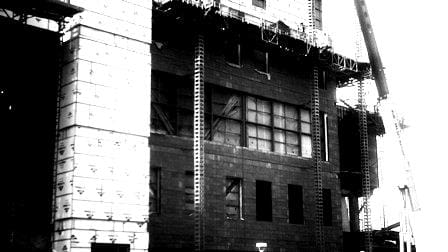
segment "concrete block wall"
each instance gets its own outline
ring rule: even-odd
[[[91,251],[91,243],[106,243],[129,244],[132,251],[147,251],[149,244],[148,224],[149,218],[149,171],[150,153],[148,139],[150,132],[150,114],[151,56],[150,52],[152,4],[152,0],[106,1],[73,0],[69,3],[85,8],[83,12],[73,18],[65,34],[60,101],[59,136],[56,176],[55,224],[53,247],[56,251]]]

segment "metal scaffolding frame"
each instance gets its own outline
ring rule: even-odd
[[[194,51],[194,137],[193,135],[194,141],[194,231],[195,251],[203,251],[204,247],[204,216],[205,212],[204,195],[204,176],[205,170],[204,163],[204,137],[205,133],[204,126],[204,36],[200,33],[197,38],[196,45]]]

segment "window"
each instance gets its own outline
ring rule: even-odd
[[[302,187],[298,185],[288,185],[288,199],[289,219],[289,223],[294,224],[302,224],[304,223],[303,210],[303,196]]]
[[[157,71],[152,72],[151,94],[152,98],[151,110],[151,132],[162,134],[176,135],[180,136],[189,137],[193,137],[193,84],[191,80],[181,77]],[[206,116],[205,118],[206,122],[205,126],[209,131],[210,119]],[[210,115],[210,112],[206,106],[205,111],[206,115]],[[205,99],[209,99],[207,95]]]
[[[177,89],[178,114],[178,136],[193,137],[193,87],[190,85],[186,85],[184,86],[179,86]]]
[[[326,226],[331,226],[332,224],[332,205],[331,190],[329,189],[323,189],[323,224]]]
[[[242,180],[239,178],[226,178],[226,189],[225,193],[226,209],[226,218],[229,219],[243,219],[242,212]]]
[[[177,100],[176,96],[176,92],[171,91],[174,89],[175,91],[175,83],[179,81],[170,75],[162,74],[153,71],[152,77],[151,96],[152,105],[151,118],[151,131],[156,132],[154,133],[168,134],[172,135],[176,134],[176,114],[177,116],[176,107]]]
[[[91,252],[129,252],[130,250],[130,245],[128,244],[114,244],[96,243],[91,243]]]
[[[266,0],[252,0],[253,7],[254,6],[259,7],[265,9],[266,7]]]
[[[240,146],[241,145],[241,120],[242,116],[241,111],[241,96],[226,92],[222,89],[217,88],[213,88],[211,97],[212,103],[212,118],[213,124],[210,130],[206,132],[206,139],[211,139],[214,141],[229,144]]]
[[[301,129],[301,156],[311,158],[312,156],[312,148],[311,127],[311,118],[310,111],[305,109],[301,109],[300,111]]]
[[[254,53],[255,69],[257,72],[267,74],[269,73],[269,54],[270,53],[257,50],[254,50],[253,53]]]
[[[273,105],[273,110],[274,118],[273,116],[274,134],[274,151],[279,153],[286,154],[298,155],[299,151],[298,126],[298,113],[296,108],[292,106],[286,105],[280,103],[274,102]]]
[[[152,167],[150,170],[150,213],[160,213],[161,203],[161,199],[160,195],[161,189],[161,169],[158,167]]]
[[[194,211],[194,173],[191,171],[186,171],[185,176],[184,186],[185,196],[185,214],[189,215],[189,216],[193,215]]]
[[[326,75],[326,71],[324,70],[319,69],[318,74],[319,74],[318,79],[318,87],[321,89],[326,90],[327,88],[326,83],[327,85]]]
[[[257,180],[256,183],[256,220],[261,221],[272,221],[272,201],[271,182]]]
[[[228,64],[232,66],[239,67],[241,67],[241,45],[238,43],[234,41],[227,41],[226,45],[225,46],[225,59]]]
[[[328,133],[328,115],[325,113],[321,113],[320,116],[320,127],[321,147],[321,160],[324,161],[329,161],[329,153],[328,148],[329,150]]]
[[[251,97],[247,97],[247,137],[248,147],[261,150],[271,151],[272,147],[271,144],[272,136],[272,132],[270,127],[271,123],[271,103],[268,101]]]
[[[259,150],[312,158],[311,118],[310,110],[296,106],[258,97],[250,96],[218,86],[206,85],[205,100],[205,139],[235,146],[243,146]],[[153,70],[151,128],[152,132],[163,134],[171,134],[186,137],[193,137],[193,88],[190,81]],[[321,131],[321,156],[323,161],[328,161],[328,119],[326,113],[321,113],[320,123]]]

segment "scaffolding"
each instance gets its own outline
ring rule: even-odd
[[[205,171],[204,162],[204,137],[205,133],[204,128],[204,38],[202,34],[199,34],[197,38],[197,43],[195,47],[194,72],[194,233],[195,251],[203,251],[204,247],[204,216],[205,210],[204,205],[204,169]]]

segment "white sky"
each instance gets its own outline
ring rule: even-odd
[[[418,251],[441,251],[446,247],[445,226],[447,226],[448,205],[445,194],[448,190],[448,165],[444,163],[445,149],[445,144],[448,140],[447,114],[448,89],[444,73],[448,71],[447,67],[448,55],[444,45],[448,45],[447,28],[442,27],[448,23],[448,2],[432,0],[423,1],[409,0],[366,0],[376,38],[387,76],[390,92],[390,96],[399,112],[410,126],[405,133],[405,145],[412,167],[419,200],[422,210],[416,214],[414,229]],[[336,39],[351,39],[353,44],[355,32],[349,32],[345,29],[337,28],[340,24],[352,25],[349,17],[353,17],[353,0],[324,0],[324,8],[330,6],[331,16],[324,20],[324,26],[338,34],[333,34],[335,49],[338,45]],[[397,175],[393,171],[398,161],[399,155],[390,155],[386,153],[384,162],[388,164],[383,170],[383,175],[390,179]],[[383,142],[389,147],[394,145],[390,139]],[[348,9],[350,13],[343,13]],[[389,135],[394,133],[389,131]]]

